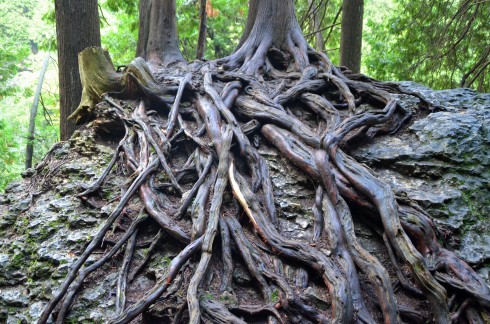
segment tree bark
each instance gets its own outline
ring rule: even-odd
[[[241,47],[248,37],[254,25],[257,14],[258,7],[260,0],[249,0],[249,6],[247,20],[245,28],[239,43],[237,47],[237,49]]]
[[[153,69],[160,65],[166,66],[173,63],[185,61],[180,51],[178,44],[176,13],[176,4],[175,0],[140,0],[139,8],[140,10],[140,30],[138,38],[137,55],[148,61],[151,69]]]
[[[362,33],[363,21],[363,12],[364,0],[344,0],[342,10],[341,36],[340,53],[340,64],[349,68],[355,73],[359,73],[361,64]]]
[[[76,125],[68,121],[68,116],[70,116],[79,104],[82,92],[82,87],[79,75],[78,64],[78,53],[84,49],[91,46],[100,46],[101,42],[97,0],[87,0],[83,1],[75,0],[55,0],[55,8],[58,50],[58,55],[60,94],[60,134],[61,140],[68,140],[76,129]]]
[[[206,39],[207,21],[206,4],[207,0],[200,0],[200,9],[199,13],[200,19],[199,29],[199,33],[197,45],[196,58],[200,60],[202,60],[204,56],[205,47]]]
[[[272,38],[272,45],[278,48],[286,48],[289,41],[288,37],[292,31],[300,29],[296,19],[294,4],[294,0],[260,0],[258,6],[255,21],[251,32],[251,36],[256,35],[256,39],[260,39],[270,37]]]
[[[136,57],[141,57],[146,60],[146,45],[148,41],[150,19],[147,18],[150,16],[152,0],[139,0],[139,25],[137,46],[136,53]]]
[[[246,29],[244,35],[242,44],[231,57],[226,58],[227,63],[227,67],[232,69],[241,66],[241,70],[247,74],[255,74],[264,64],[268,50],[272,47],[285,51],[291,54],[294,59],[296,69],[301,70],[305,68],[309,62],[307,54],[307,44],[296,18],[294,0],[250,0],[250,9],[247,26],[254,24],[250,31]]]

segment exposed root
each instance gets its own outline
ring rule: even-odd
[[[120,271],[118,278],[117,284],[116,297],[116,314],[121,314],[124,310],[126,303],[126,294],[127,284],[128,278],[129,266],[131,262],[135,248],[137,235],[137,228],[133,233],[126,246],[126,250],[125,255]]]
[[[228,69],[240,68],[239,72],[219,71],[212,63],[203,68],[198,63],[165,90],[155,83],[152,75],[127,74],[135,90],[123,94],[137,100],[119,103],[108,94],[99,97],[112,108],[102,112],[95,106],[90,114],[104,114],[103,122],[118,123],[125,132],[110,163],[100,178],[78,196],[84,200],[98,193],[114,169],[130,173],[128,185],[113,212],[70,270],[65,280],[42,314],[39,323],[47,323],[52,314],[57,322],[64,321],[77,294],[91,273],[109,262],[121,262],[116,287],[115,317],[109,323],[129,323],[141,315],[151,320],[160,306],[159,320],[173,323],[210,321],[218,323],[240,323],[258,321],[273,323],[305,322],[326,323],[374,322],[398,323],[401,319],[416,322],[431,321],[424,314],[398,300],[400,289],[413,301],[428,299],[432,318],[440,324],[465,319],[475,322],[483,319],[482,313],[490,309],[490,291],[484,281],[465,263],[438,242],[435,227],[428,215],[413,203],[397,199],[389,187],[368,169],[347,156],[341,149],[355,137],[397,131],[409,116],[388,94],[396,89],[383,83],[343,73],[332,65],[325,55],[311,51],[296,32],[286,35],[281,49],[291,56],[274,54],[274,62],[267,56],[274,42],[266,36],[256,43],[253,29],[247,41],[231,56],[225,59]],[[273,146],[299,170],[308,176],[311,188],[316,191],[313,207],[313,233],[311,237],[293,239],[283,232],[271,172],[261,150],[268,145]],[[138,277],[146,275],[149,261],[161,251],[162,244],[170,244],[179,251],[165,267],[163,277],[157,278],[153,289],[136,301],[128,292]],[[354,219],[361,217],[379,230],[379,241],[385,240],[388,263],[384,263],[365,249],[356,235]],[[107,238],[109,230],[128,206],[142,208],[138,217],[129,211],[125,218],[136,218],[124,233]],[[85,263],[105,240],[111,248],[92,264]],[[246,285],[240,285],[233,274],[240,270],[245,271],[250,279]],[[360,104],[372,107],[362,114],[357,111]],[[306,293],[313,288],[320,292],[314,299]],[[126,252],[118,259],[113,257],[125,245]],[[142,246],[149,247],[145,255],[134,251]],[[162,102],[173,103],[172,108],[161,110]],[[164,98],[164,94],[176,93],[175,98]],[[296,70],[285,70],[294,61]]]
[[[86,277],[91,273],[99,268],[111,258],[123,245],[127,240],[135,234],[139,225],[145,220],[146,220],[147,216],[143,214],[134,222],[125,234],[113,248],[99,260],[91,265],[86,267],[82,270],[79,273],[76,280],[68,287],[64,301],[58,314],[56,321],[56,323],[64,323],[66,315],[74,300],[75,296]],[[121,304],[121,300],[117,303]]]
[[[232,134],[231,128],[225,127],[223,131],[222,144],[221,148],[217,175],[216,182],[214,186],[214,194],[211,203],[207,225],[202,246],[202,252],[200,262],[190,283],[187,292],[187,297],[190,316],[190,323],[200,324],[200,314],[198,296],[198,288],[208,267],[213,251],[213,243],[218,230],[221,206],[224,192],[228,183],[226,175],[229,163],[229,151],[231,146]]]
[[[239,71],[245,74],[250,75],[254,75],[258,73],[259,69],[263,67],[265,64],[267,53],[269,49],[272,45],[272,41],[271,37],[261,40],[259,44],[255,44],[251,41],[247,41],[239,50],[229,56],[222,59],[218,60],[218,63],[224,63],[223,67],[228,70],[233,70],[240,67]]]

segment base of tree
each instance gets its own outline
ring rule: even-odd
[[[63,283],[44,311],[39,322],[44,324],[54,312],[58,323],[64,320],[85,279],[101,267],[126,246],[117,284],[116,315],[110,323],[128,323],[142,314],[145,318],[160,317],[167,321],[199,323],[203,317],[217,323],[244,323],[243,319],[275,323],[303,322],[374,323],[379,310],[386,323],[427,321],[416,310],[398,305],[395,295],[395,286],[414,298],[427,299],[436,323],[446,323],[452,320],[482,321],[490,305],[490,291],[482,279],[465,263],[438,241],[437,228],[420,206],[406,198],[399,197],[368,168],[349,157],[343,150],[360,138],[393,132],[399,129],[409,115],[389,94],[401,91],[396,86],[345,73],[332,66],[323,54],[308,52],[312,65],[293,72],[276,68],[291,66],[288,56],[276,51],[260,53],[260,58],[247,61],[233,57],[227,62],[241,62],[246,73],[223,71],[212,63],[193,63],[185,69],[157,71],[154,78],[147,71],[144,62],[132,63],[122,74],[116,72],[101,50],[91,50],[98,53],[94,71],[88,63],[84,69],[84,93],[91,105],[104,100],[94,111],[100,123],[115,124],[124,131],[113,159],[100,179],[78,197],[84,201],[97,194],[111,170],[126,170],[132,180],[104,225],[72,267]],[[276,206],[269,169],[253,141],[255,137],[275,147],[301,172],[307,175],[316,189],[314,233],[310,240],[290,239],[278,229]],[[157,248],[163,235],[181,251],[170,262],[165,276],[136,303],[126,306],[126,288],[136,277],[145,271],[145,264]],[[396,284],[382,263],[361,245],[355,234],[353,216],[361,217],[382,237],[397,277]],[[239,264],[248,270],[256,298],[249,304],[231,305],[216,297],[237,293],[231,279],[233,270]],[[87,264],[87,259],[98,249],[115,222],[122,217],[131,219],[131,225],[121,231],[115,244],[94,263]],[[160,231],[153,241],[143,262],[131,265],[140,235],[149,226],[159,226]],[[328,306],[319,307],[306,299],[304,289],[310,281],[315,282],[328,297]],[[151,306],[179,295],[183,300],[172,313],[157,314]],[[282,264],[288,264],[302,274],[294,283],[282,271]],[[267,54],[275,60],[262,73],[258,68],[266,62]],[[369,281],[374,293],[368,294],[359,278]],[[178,87],[154,80],[170,80],[180,80]],[[138,213],[124,213],[129,202]],[[450,314],[450,303],[462,306]],[[97,71],[109,71],[101,78]],[[164,96],[174,93],[171,102]],[[216,271],[222,274],[218,277],[210,275]],[[411,271],[407,277],[402,268]]]

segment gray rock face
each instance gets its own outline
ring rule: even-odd
[[[490,94],[480,94],[468,89],[434,91],[419,85],[407,82],[402,84],[422,94],[431,102],[441,107],[442,111],[430,113],[425,118],[417,117],[412,120],[405,131],[393,135],[377,138],[350,152],[357,160],[368,165],[393,187],[395,192],[407,195],[426,208],[439,224],[446,226],[456,235],[448,238],[449,243],[464,260],[473,265],[482,267],[481,274],[488,280],[488,268],[490,264],[490,191]],[[409,111],[416,111],[416,102],[408,96],[400,96],[402,106]]]
[[[294,238],[308,238],[312,237],[313,223],[313,214],[312,209],[315,197],[315,190],[312,183],[306,175],[302,173],[284,157],[280,157],[280,152],[274,148],[263,145],[259,148],[259,152],[268,162],[278,213],[278,226],[284,235]]]
[[[416,99],[408,96],[400,96],[401,105],[417,114],[404,129],[397,134],[366,141],[351,153],[355,158],[371,167],[400,194],[406,194],[426,208],[439,224],[449,229],[455,234],[447,237],[448,243],[468,262],[479,267],[482,275],[487,278],[490,267],[490,223],[489,219],[490,183],[490,96],[463,89],[443,91],[434,91],[412,83],[403,84],[422,93],[426,98],[443,108],[436,112],[417,112]],[[48,163],[36,170],[26,171],[24,180],[10,185],[4,194],[0,194],[0,323],[32,323],[39,317],[49,298],[60,285],[71,265],[115,206],[111,204],[90,209],[74,196],[82,190],[82,185],[91,183],[102,173],[113,153],[113,148],[95,142],[92,132],[84,131],[79,136],[57,146],[52,152]],[[312,236],[315,190],[313,182],[292,165],[273,148],[261,144],[259,151],[269,162],[279,220],[278,226],[283,233],[292,238],[308,239]],[[102,322],[114,314],[115,278],[113,274],[86,285],[69,315],[70,322]],[[107,202],[119,194],[125,179],[112,175],[100,195]],[[170,251],[152,265],[155,278],[161,277],[162,266],[176,251]],[[245,284],[251,279],[246,270],[236,267],[233,281]],[[313,287],[308,287],[308,297],[314,303],[323,305],[326,299]],[[369,241],[375,234],[366,229],[356,228],[357,235]],[[286,275],[292,279],[303,277],[300,271]],[[151,287],[151,282],[141,282],[141,292]]]
[[[103,222],[103,214],[95,209],[84,206],[76,196],[82,189],[81,185],[89,183],[97,178],[102,172],[113,154],[113,150],[109,146],[96,145],[91,137],[80,136],[64,143],[58,144],[51,153],[52,159],[35,173],[32,169],[25,172],[26,180],[11,184],[0,197],[0,322],[13,323],[33,323],[40,315],[53,291],[59,287],[69,268],[96,232],[98,225]],[[113,308],[101,296],[110,292],[114,281],[107,278],[100,285],[86,289],[79,299],[71,315],[74,322],[86,320],[93,322],[102,322],[108,313],[105,309]],[[118,178],[111,178],[113,188],[117,187]]]

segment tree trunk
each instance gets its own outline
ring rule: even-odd
[[[285,51],[291,54],[295,61],[296,69],[301,70],[308,65],[307,48],[307,44],[297,21],[295,13],[294,0],[250,0],[250,6],[251,6],[247,24],[248,27],[253,21],[253,26],[250,31],[245,30],[245,40],[232,56],[226,59],[228,68],[234,68],[242,66],[242,71],[247,74],[255,74],[264,64],[268,50],[272,47]],[[255,12],[255,5],[257,8]]]
[[[251,37],[253,34],[259,40],[270,37],[272,38],[272,45],[277,47],[286,49],[290,40],[288,38],[291,32],[299,28],[296,18],[294,4],[294,0],[260,0],[258,7],[256,17],[251,33]]]
[[[56,27],[57,31],[58,57],[60,93],[60,134],[61,140],[68,140],[77,127],[66,118],[74,112],[80,101],[82,90],[78,67],[78,53],[84,49],[91,46],[101,46],[99,20],[97,0],[87,0],[83,1],[75,0],[55,0]]]
[[[197,45],[196,58],[200,60],[202,60],[204,56],[205,45],[206,41],[207,20],[206,5],[207,0],[200,0],[200,9],[199,13],[200,19],[199,29],[199,33]]]
[[[257,14],[258,7],[260,0],[250,0],[249,2],[249,6],[247,20],[245,28],[239,43],[237,47],[237,49],[241,47],[248,37],[254,25]]]
[[[363,12],[364,0],[344,0],[342,10],[341,36],[340,53],[340,64],[349,68],[355,73],[359,73],[361,64],[362,33],[363,21]]]
[[[147,60],[151,68],[153,69],[160,65],[166,66],[173,63],[185,61],[179,49],[178,42],[176,16],[176,4],[175,0],[140,0],[140,30],[138,38],[137,55]]]
[[[146,60],[146,45],[148,41],[149,29],[150,19],[147,18],[150,16],[152,0],[139,0],[139,26],[137,46],[136,53],[136,57],[141,57]]]
[[[33,152],[34,146],[33,142],[35,138],[34,135],[35,127],[35,123],[40,95],[41,95],[42,87],[45,73],[47,69],[50,57],[50,54],[48,53],[45,58],[41,69],[37,87],[35,92],[33,104],[31,108],[30,118],[29,123],[29,132],[28,141],[26,149],[26,157],[25,168],[27,169],[32,167]]]

